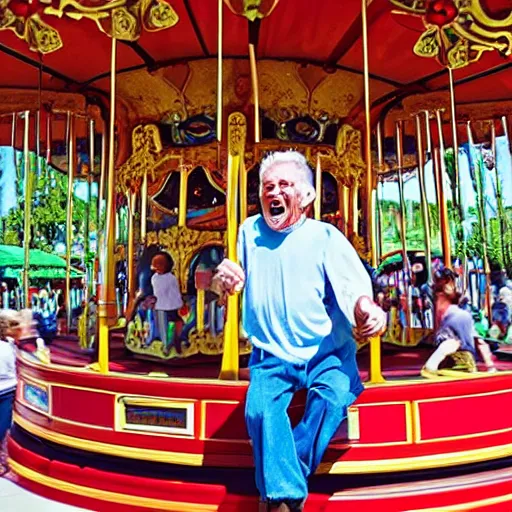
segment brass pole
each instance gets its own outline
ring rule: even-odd
[[[430,119],[430,112],[427,110],[423,110],[423,113],[425,117],[426,140],[427,144],[426,151],[426,155],[427,159],[432,156],[432,140],[431,136]]]
[[[317,154],[316,170],[315,175],[316,180],[315,181],[316,194],[314,202],[314,218],[317,220],[321,220],[321,215],[322,193],[322,173],[320,156],[321,155]]]
[[[376,230],[373,201],[374,200],[373,189],[373,180],[371,148],[371,114],[370,91],[369,66],[368,49],[369,48],[368,41],[367,6],[367,0],[362,0],[361,8],[362,30],[363,58],[364,84],[365,125],[365,152],[366,174],[366,197],[367,239],[367,246],[371,249],[372,259],[372,264],[376,266],[376,246],[374,238],[374,234]],[[354,211],[354,223],[357,222],[357,215]],[[357,233],[357,225],[353,231]]]
[[[143,177],[141,192],[141,224],[140,229],[141,245],[144,246],[146,241],[147,227],[147,207],[148,185],[148,173],[146,168]]]
[[[93,269],[94,265],[91,266],[91,263],[88,258],[88,253],[90,250],[90,226],[91,216],[90,216],[92,197],[92,184],[95,174],[95,123],[92,119],[89,122],[89,158],[90,162],[89,166],[88,185],[88,204],[87,208],[86,235],[85,241],[86,243],[86,276],[87,280],[86,293],[86,297],[88,300],[93,292],[93,281],[94,283]],[[98,227],[96,226],[96,231]]]
[[[458,152],[457,120],[456,117],[456,107],[454,85],[453,70],[448,67],[449,75],[450,96],[451,118],[453,145],[454,157],[454,164],[456,193],[457,195],[456,202],[461,209],[461,199],[459,167]],[[462,210],[460,209],[459,213],[462,214]],[[462,216],[460,220],[462,223]]]
[[[66,297],[66,306],[67,330],[69,334],[71,328],[72,314],[71,289],[71,252],[73,240],[73,183],[75,171],[76,158],[75,147],[75,120],[73,115],[68,112],[67,132],[68,134],[67,144],[68,152],[68,180],[67,197],[66,220],[66,277],[65,281]]]
[[[484,191],[482,187],[481,174],[483,171],[480,164],[477,163],[475,170],[476,183],[477,187],[479,222],[482,235],[482,257],[484,266],[484,270],[486,282],[486,292],[485,297],[486,301],[487,317],[491,319],[491,292],[490,269],[488,254],[487,231],[487,224],[485,206]],[[466,128],[467,126],[468,142],[470,150],[474,149],[473,136],[471,126],[471,122],[467,121]]]
[[[351,201],[352,207],[352,232],[357,235],[359,226],[359,206],[358,202],[359,198],[359,186],[355,182],[352,191],[352,197]],[[374,231],[372,231],[372,243],[371,247],[373,252],[373,235]],[[371,214],[370,218],[373,223],[373,208]],[[373,196],[373,188],[372,188],[370,196]]]
[[[396,124],[396,144],[397,156],[398,178],[400,209],[400,226],[404,273],[405,272],[409,276],[409,266],[407,252],[407,246],[406,227],[405,218],[406,214],[404,190],[403,177],[403,129],[402,122],[398,121]]]
[[[405,327],[406,341],[409,337],[411,324],[410,311],[411,313],[410,300],[410,294],[409,281],[411,274],[407,251],[407,247],[406,224],[405,220],[406,216],[406,210],[403,179],[403,124],[401,120],[396,123],[396,141],[397,157],[398,179],[399,192],[400,210],[400,228],[402,249],[403,267],[405,303]]]
[[[376,246],[374,238],[375,228],[375,221],[373,201],[373,180],[371,150],[371,121],[370,86],[369,73],[368,42],[367,0],[362,0],[361,5],[362,32],[363,54],[364,88],[365,120],[365,146],[366,180],[365,186],[366,198],[366,217],[367,221],[366,242],[371,251],[372,259],[372,265],[376,266]],[[375,337],[370,340],[370,383],[376,383],[384,381],[381,370],[381,348],[380,337]],[[354,220],[357,216],[354,211]],[[355,229],[357,233],[357,225]]]
[[[109,325],[115,320],[116,314],[114,246],[115,242],[115,134],[116,68],[116,57],[117,43],[116,38],[112,38],[111,55],[111,71],[110,78],[111,82],[108,157],[106,220],[104,228],[102,258],[101,265],[103,278],[98,305],[99,342],[98,351],[99,372],[106,374],[109,370]]]
[[[11,145],[15,150],[16,142],[17,120],[17,113],[13,113],[12,116]]]
[[[241,162],[240,169],[239,183],[240,205],[240,224],[242,224],[246,219],[248,215],[247,190],[247,173],[245,165],[245,162]]]
[[[30,169],[29,136],[30,113],[28,110],[24,112],[24,126],[23,151],[25,199],[24,210],[24,231],[23,235],[24,253],[24,269],[23,274],[24,308],[30,308],[29,297],[29,279],[30,261],[31,225],[32,180]]]
[[[431,282],[432,274],[432,257],[430,231],[430,215],[428,205],[428,200],[426,192],[425,177],[425,159],[422,136],[421,123],[419,115],[415,115],[416,128],[418,175],[420,195],[420,200],[422,217],[424,229],[425,251],[425,258],[428,282]]]
[[[379,194],[379,188],[383,189],[383,185],[378,179],[377,184],[377,195],[376,199],[377,203],[378,219],[378,237],[379,241],[378,248],[377,260],[377,264],[379,264],[383,255],[383,244],[382,225],[383,219],[381,201]],[[377,144],[378,172],[384,172],[384,155],[383,148],[382,131],[382,127],[381,122],[378,122],[376,132]]]
[[[47,164],[51,164],[52,150],[51,146],[52,144],[52,112],[48,110],[47,114],[46,123],[46,160]]]
[[[36,141],[36,160],[37,178],[41,177],[41,163],[40,159],[41,147],[41,112],[39,109],[36,113],[36,135],[35,133]]]
[[[218,46],[217,69],[217,142],[222,142],[223,105],[223,72],[222,68],[223,58],[223,0],[218,0]]]
[[[188,167],[181,165],[180,168],[179,204],[178,213],[178,224],[181,228],[186,226],[187,204],[188,173]]]
[[[502,116],[501,119],[505,137],[506,137],[508,142],[509,150],[512,157],[512,133],[510,133],[508,125],[508,120],[507,116]]]
[[[128,236],[127,267],[128,293],[128,301],[130,304],[135,296],[136,290],[135,259],[135,219],[136,201],[137,197],[136,193],[129,190],[127,194],[128,206]]]
[[[496,136],[496,127],[493,119],[491,122],[491,147],[496,183],[496,198],[500,232],[500,238],[501,262],[504,267],[507,263],[507,253],[505,249],[506,240],[505,213],[503,206],[502,188],[497,163]]]
[[[260,133],[259,98],[259,91],[256,56],[254,44],[249,44],[249,52],[251,75],[253,93],[254,105],[254,139],[255,143],[260,143]]]
[[[99,189],[98,194],[98,209],[99,227],[103,228],[104,224],[104,203],[105,193],[106,177],[107,155],[107,140],[106,129],[103,130],[102,137],[101,155],[100,168]]]
[[[238,205],[237,196],[240,168],[244,159],[244,155],[246,136],[246,120],[243,114],[236,112],[230,115],[228,119],[228,157],[227,180],[227,257],[234,262],[238,262],[237,253],[237,236],[238,228],[237,215]],[[220,378],[227,380],[237,380],[239,368],[239,298],[238,293],[228,297],[227,304],[227,313],[224,334],[224,348]]]
[[[449,268],[451,267],[451,244],[449,230],[448,213],[445,193],[444,192],[444,178],[443,167],[441,161],[443,157],[439,148],[434,148],[433,160],[435,172],[434,172],[436,184],[437,198],[439,213],[443,259],[444,265]]]
[[[443,241],[443,253],[444,265],[451,268],[452,264],[451,242],[448,209],[444,185],[444,181],[446,176],[445,155],[445,149],[442,123],[441,110],[437,109],[436,112],[436,117],[439,139],[439,150],[437,155],[438,171],[438,180],[436,180],[439,189],[438,191],[440,214],[440,220],[442,220],[441,230],[441,234]]]

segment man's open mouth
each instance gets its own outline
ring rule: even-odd
[[[276,201],[273,201],[270,205],[269,212],[272,217],[278,216],[283,214],[285,211],[285,209],[283,205]]]

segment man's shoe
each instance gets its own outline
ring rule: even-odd
[[[421,370],[421,376],[428,379],[437,379],[439,376],[438,372],[436,371],[429,370],[425,365]]]
[[[302,512],[304,508],[305,500],[290,499],[288,500],[277,501],[271,500],[260,500],[258,512]]]

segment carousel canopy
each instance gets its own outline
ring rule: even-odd
[[[66,262],[58,256],[40,250],[32,249],[29,254],[30,270],[30,279],[64,279],[66,272]],[[21,277],[24,265],[24,249],[16,246],[0,245],[0,278],[11,279],[20,279]],[[83,272],[72,267],[71,270],[71,278],[80,278],[84,276]]]
[[[0,9],[0,34],[0,65],[3,70],[0,80],[1,87],[29,88],[37,86],[41,68],[43,88],[61,91],[103,94],[109,90],[109,73],[111,58],[109,34],[116,33],[120,43],[117,58],[117,71],[120,76],[144,69],[152,73],[163,67],[217,56],[217,0],[160,0],[128,2],[49,0],[8,0]],[[512,17],[510,0],[436,0],[421,2],[410,0],[370,0],[367,11],[370,67],[372,82],[372,103],[399,93],[447,90],[448,84],[447,63],[454,69],[458,103],[512,98],[511,37]],[[319,65],[328,71],[342,68],[361,76],[363,68],[361,0],[328,0],[320,2],[305,0],[225,0],[223,7],[223,53],[225,58],[248,59],[248,42],[254,43],[258,60],[290,60]],[[421,54],[437,58],[423,58]]]

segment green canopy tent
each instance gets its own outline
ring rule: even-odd
[[[29,275],[29,279],[65,279],[66,275],[66,261],[59,256],[35,249],[29,250],[29,262],[30,266]],[[17,279],[21,281],[24,265],[24,248],[15,246],[0,245],[0,278],[9,279]],[[84,272],[71,266],[71,279],[84,277]]]

